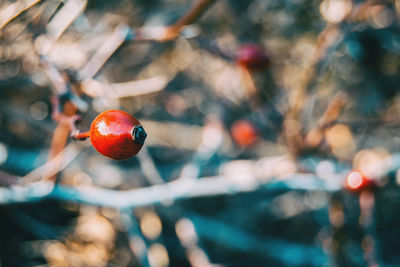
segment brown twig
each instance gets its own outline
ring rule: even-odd
[[[77,110],[76,106],[74,106],[71,102],[67,101],[64,105],[62,113],[55,117],[58,123],[53,135],[48,155],[48,161],[55,159],[57,155],[62,154],[62,150],[63,151],[71,132],[76,131],[74,124],[76,120],[75,114]],[[47,180],[55,181],[56,177],[52,176],[50,177],[46,177],[46,181]],[[58,164],[55,164],[60,166],[61,164],[62,157],[58,157],[59,159]]]
[[[315,146],[321,142],[316,140],[318,140],[317,135],[321,136],[321,121],[319,127],[310,131],[307,137],[303,136],[303,129],[302,129],[299,116],[306,102],[307,94],[306,90],[316,73],[316,67],[318,62],[325,57],[327,50],[338,40],[341,33],[339,26],[339,23],[328,23],[322,32],[319,34],[314,54],[305,68],[303,73],[296,87],[291,89],[289,100],[290,98],[292,101],[290,108],[286,115],[286,119],[295,123],[287,123],[283,133],[285,139],[292,154],[296,155],[306,146],[310,145]],[[377,6],[370,2],[365,3],[353,6],[352,9],[344,19],[344,21],[352,22],[363,21],[368,19],[375,14],[380,12],[384,8],[381,6]],[[322,121],[326,120],[329,121],[329,115],[334,117],[338,115],[330,114],[330,110],[327,110],[327,117],[321,119]],[[338,110],[340,113],[341,108],[336,109],[335,104],[343,105],[338,102],[331,105],[333,110]],[[315,141],[310,142],[311,138]],[[290,126],[295,125],[295,128]]]
[[[107,61],[121,45],[125,42],[127,37],[129,33],[129,28],[124,25],[119,25],[113,32],[104,42],[101,47],[97,50],[94,56],[89,60],[78,74],[78,78],[83,81],[93,78]]]
[[[88,132],[81,132],[83,133],[78,132],[74,133],[71,133],[71,137],[74,139],[79,140],[85,140],[90,137],[90,131],[86,131]]]
[[[42,61],[42,67],[49,79],[56,94],[51,98],[52,106],[52,118],[57,122],[57,126],[53,134],[48,155],[48,161],[56,158],[56,156],[61,154],[67,142],[70,132],[76,132],[75,122],[79,118],[75,115],[78,109],[71,101],[67,100],[61,108],[59,96],[68,94],[70,90],[68,86],[68,82],[66,75],[62,75],[55,66],[46,61]],[[56,181],[55,176],[46,177],[46,180]],[[58,166],[61,166],[61,161],[62,157],[59,157]]]
[[[340,30],[336,24],[327,24],[324,30],[318,35],[315,51],[312,57],[308,63],[306,67],[304,67],[304,71],[297,86],[292,92],[294,101],[290,114],[291,118],[298,120],[299,114],[303,107],[306,102],[306,98],[307,94],[306,91],[307,87],[312,79],[316,73],[316,65],[320,60],[324,58],[328,49],[337,39],[340,34]]]
[[[65,31],[71,24],[85,9],[87,2],[86,0],[68,0],[62,7],[46,26],[47,34],[53,41],[58,40]]]
[[[335,95],[322,116],[321,117],[318,123],[318,126],[309,131],[306,136],[304,142],[305,147],[309,148],[313,148],[318,146],[322,141],[325,134],[325,130],[332,125],[336,121],[340,114],[344,106],[347,101],[347,97],[345,93],[340,92]]]
[[[215,0],[198,0],[192,8],[172,26],[180,30],[183,26],[191,24],[200,16],[202,15],[209,6],[215,2]]]
[[[315,75],[316,73],[316,65],[325,55],[328,48],[337,40],[340,33],[339,27],[335,24],[327,24],[324,30],[319,34],[314,54],[308,63],[303,72],[296,87],[291,89],[290,96],[289,98],[292,100],[291,107],[286,115],[286,121],[289,119],[290,123],[284,123],[284,137],[289,149],[293,155],[297,155],[304,147],[304,139],[303,130],[299,118],[301,110],[306,102],[307,94],[306,90],[309,84]]]
[[[152,40],[162,42],[170,41],[178,37],[178,36],[184,27],[191,24],[199,18],[216,0],[197,0],[194,6],[184,15],[176,22],[172,25],[166,27],[154,28],[153,27],[149,28],[144,28],[138,31],[138,35],[134,40]]]
[[[248,68],[241,66],[240,68],[243,86],[244,86],[247,96],[248,99],[250,103],[254,108],[260,106],[258,94],[259,90],[257,86],[253,76]]]
[[[46,33],[42,34],[36,38],[39,44],[36,48],[37,52],[42,55],[46,55],[50,53],[51,50],[56,42],[62,35],[71,24],[84,10],[86,6],[87,2],[86,0],[70,0],[60,9],[57,12],[52,18],[50,22],[46,26]],[[56,12],[56,10],[53,11]]]
[[[336,121],[342,110],[347,101],[347,97],[346,93],[342,92],[338,92],[333,98],[323,115],[321,117],[318,123],[318,127],[323,129],[329,126]]]
[[[23,1],[21,0],[10,4],[1,8],[0,13],[0,30],[4,28],[7,24],[17,17],[22,13],[28,9],[42,1],[40,0],[35,0]]]
[[[51,180],[51,177],[53,177],[63,169],[68,166],[71,161],[77,157],[82,150],[82,146],[79,146],[75,143],[71,143],[64,147],[59,154],[55,155],[52,159],[47,161],[45,164],[40,166],[33,170],[23,177],[21,177],[18,181],[20,185],[25,185],[40,181],[40,180],[45,181]]]
[[[366,2],[356,5],[353,7],[351,13],[350,11],[345,20],[355,22],[360,21],[364,21],[369,19],[379,13],[384,9],[385,9],[385,6],[380,4],[374,3],[374,1],[366,1]]]

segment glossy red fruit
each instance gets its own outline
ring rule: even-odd
[[[251,70],[260,70],[266,68],[270,66],[271,62],[270,58],[263,49],[259,46],[252,44],[246,44],[241,46],[240,46],[237,52],[236,56],[236,60],[238,64]]]
[[[375,186],[375,181],[367,177],[361,172],[357,170],[354,170],[350,172],[349,173],[346,178],[345,185],[346,188],[351,191],[356,192],[360,191],[364,189],[371,188]]]
[[[143,128],[138,120],[126,112],[118,110],[109,110],[103,112],[96,117],[92,123],[90,129],[90,139],[92,144],[97,151],[107,157],[117,160],[127,159],[135,155],[139,152],[143,145],[147,135]]]
[[[246,147],[253,145],[258,139],[258,134],[257,130],[254,125],[250,122],[246,120],[238,120],[232,125],[231,130],[232,137],[233,139],[239,146]]]

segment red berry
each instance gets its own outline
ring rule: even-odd
[[[147,135],[143,128],[140,124],[138,120],[126,112],[118,110],[109,110],[103,112],[96,117],[92,123],[90,129],[90,139],[92,144],[97,151],[107,157],[117,160],[121,160],[129,158],[135,155],[139,152],[143,145]]]
[[[252,70],[258,70],[266,68],[271,64],[270,58],[261,47],[258,46],[253,44],[245,44],[240,47],[237,52],[236,56],[236,60],[238,64]]]
[[[239,145],[243,147],[246,147],[251,145],[255,143],[258,139],[258,134],[256,129],[254,125],[250,122],[246,120],[238,120],[232,125],[231,130],[232,137],[235,142]]]
[[[364,189],[373,187],[375,183],[372,179],[370,179],[363,174],[362,172],[355,170],[353,170],[348,174],[346,178],[345,187],[351,191],[355,191],[356,192]]]

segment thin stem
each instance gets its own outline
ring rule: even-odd
[[[248,68],[243,66],[240,66],[240,68],[242,80],[243,85],[244,85],[248,100],[254,109],[255,108],[259,106],[260,106],[259,100],[260,98],[256,96],[258,96],[259,90],[255,81],[252,74]]]
[[[83,80],[87,80],[93,78],[100,70],[108,60],[121,45],[125,42],[127,37],[129,33],[129,28],[122,24],[117,26],[111,35],[107,38],[96,52],[93,57],[89,60],[78,74],[79,79],[83,81]]]
[[[161,29],[157,28],[142,29],[142,30],[138,32],[138,36],[134,40],[151,40],[163,42],[172,40],[176,38],[185,26],[191,24],[195,21],[206,11],[208,7],[217,0],[197,0],[194,6],[184,15],[176,22],[172,25]]]
[[[316,147],[320,144],[323,139],[325,134],[325,130],[334,124],[337,120],[347,101],[347,97],[344,92],[340,92],[335,95],[322,116],[321,117],[318,123],[318,126],[309,131],[306,136],[304,141],[306,147]]]
[[[90,131],[86,131],[86,132],[79,133],[79,132],[74,134],[73,132],[71,135],[71,136],[73,139],[80,140],[84,140],[90,137]]]
[[[3,7],[0,11],[2,15],[0,19],[0,30],[4,27],[10,22],[21,14],[25,11],[42,1],[40,0],[31,0],[29,1],[20,1],[14,2],[8,5]],[[5,12],[3,11],[8,11],[11,10],[11,12]]]
[[[177,29],[181,29],[182,28],[186,25],[192,24],[196,19],[202,15],[209,6],[215,2],[215,0],[198,0],[192,8],[182,17],[174,24],[170,27],[173,27]]]
[[[78,107],[70,100],[66,101],[62,107],[60,101],[59,97],[63,95],[67,94],[71,91],[69,82],[66,76],[61,73],[53,64],[44,59],[41,62],[42,68],[47,75],[52,85],[53,90],[55,93],[51,100],[52,106],[52,117],[57,122],[57,126],[53,134],[48,155],[48,161],[58,158],[59,162],[55,164],[61,167],[61,161],[62,157],[56,157],[64,151],[70,132],[76,131],[75,124],[77,118],[76,114]],[[56,181],[56,176],[46,177],[46,180]]]
[[[19,185],[25,185],[42,180],[49,180],[49,178],[54,176],[58,173],[64,169],[78,156],[85,146],[85,144],[77,146],[76,142],[72,142],[65,147],[62,151],[50,160],[48,160],[45,164],[38,167],[19,179]]]

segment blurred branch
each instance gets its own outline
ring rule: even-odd
[[[309,131],[306,136],[304,141],[306,147],[315,147],[319,145],[323,139],[325,134],[325,130],[330,127],[335,123],[348,99],[346,93],[342,92],[338,92],[332,99],[324,113],[320,118],[318,122],[318,126]]]
[[[142,267],[146,267],[150,266],[148,261],[147,254],[147,247],[141,232],[137,221],[135,217],[132,209],[129,208],[121,210],[121,214],[120,218],[128,235],[130,246],[130,248],[135,256],[139,259]]]
[[[109,85],[113,90],[113,96],[117,98],[130,97],[139,96],[158,92],[164,89],[168,84],[175,76],[169,75],[158,75],[147,79],[143,79],[137,80],[121,83],[114,83]]]
[[[89,60],[81,70],[78,75],[78,76],[82,81],[93,78],[112,55],[121,45],[125,42],[130,30],[127,26],[123,25],[118,25],[115,29],[113,33],[107,38],[101,46],[96,52],[94,56]]]
[[[0,30],[10,22],[17,17],[22,13],[33,6],[42,1],[40,0],[21,0],[14,2],[2,7],[0,11]]]
[[[14,206],[7,209],[8,215],[13,219],[14,223],[20,226],[20,228],[39,238],[44,239],[53,239],[60,235],[66,229],[62,226],[57,226],[41,222],[22,210],[18,206]]]
[[[46,33],[41,35],[37,37],[35,42],[38,44],[36,48],[38,53],[42,55],[48,55],[54,44],[71,24],[84,10],[86,6],[87,2],[86,0],[68,0],[65,4],[56,14],[46,26]]]
[[[201,140],[192,158],[192,160],[185,164],[181,170],[180,179],[196,179],[201,175],[201,171],[216,153],[221,146],[224,139],[223,136],[222,124],[219,120],[214,118],[212,119],[209,118],[209,121],[205,125],[202,130]]]
[[[138,154],[137,157],[139,161],[142,170],[149,183],[153,185],[156,184],[160,184],[164,183],[164,181],[153,160],[150,154],[149,153],[147,146],[143,146],[141,153]]]
[[[51,63],[44,57],[42,57],[41,61],[41,65],[42,69],[51,83],[54,93],[58,95],[62,95],[68,93],[69,91],[70,90],[64,75]]]
[[[314,52],[310,60],[306,64],[298,82],[289,92],[290,107],[286,115],[286,119],[292,123],[285,123],[284,132],[285,139],[290,150],[293,155],[297,155],[304,145],[304,141],[303,130],[300,121],[300,114],[304,106],[307,102],[307,88],[313,78],[316,74],[317,63],[326,55],[326,52],[331,45],[338,41],[341,32],[339,26],[335,24],[327,24],[323,31],[318,35],[317,42]]]
[[[351,5],[351,10],[340,20],[333,22],[328,22],[325,27],[320,33],[317,38],[317,43],[313,54],[310,60],[307,62],[302,74],[299,79],[299,82],[290,90],[289,95],[290,107],[285,118],[293,122],[285,124],[284,135],[290,151],[293,155],[297,155],[301,150],[310,140],[304,140],[305,138],[300,121],[300,114],[304,106],[307,102],[307,89],[314,78],[317,74],[318,68],[318,63],[322,61],[326,56],[330,48],[340,41],[348,29],[341,27],[341,23],[347,23],[365,21],[382,11],[385,7],[382,5],[376,5],[376,2],[367,1],[367,2],[355,5]],[[338,108],[335,106],[336,102],[330,105],[335,109],[339,110],[343,107]],[[321,129],[321,122],[319,128],[311,133],[315,133]],[[320,120],[328,119],[324,117]],[[328,114],[331,111],[327,110]],[[339,106],[344,104],[338,104]]]
[[[61,107],[60,98],[63,96],[68,96],[71,94],[70,85],[66,79],[66,76],[61,74],[55,66],[45,60],[42,61],[42,66],[49,79],[53,86],[52,86],[56,93],[52,99],[52,117],[57,122],[57,126],[53,134],[48,155],[48,160],[55,160],[53,164],[57,169],[61,164],[62,156],[61,156],[68,139],[70,132],[76,132],[75,123],[77,119],[75,115],[76,111],[78,110],[74,103],[70,101],[70,96]],[[56,179],[55,174],[54,176],[44,177],[42,179],[49,179],[55,181]]]
[[[216,1],[217,0],[197,0],[197,1],[193,7],[182,17],[175,23],[169,27],[177,29],[175,30],[179,32],[181,28],[185,26],[191,24],[196,20],[206,11],[208,7]]]
[[[47,25],[46,27],[47,33],[51,36],[52,40],[57,40],[74,20],[83,12],[86,6],[87,2],[86,0],[68,0]]]
[[[60,120],[59,120],[56,128],[53,134],[48,155],[48,161],[54,160],[54,166],[58,165],[59,166],[61,165],[62,155],[65,146],[70,135],[71,130],[71,124],[72,126],[71,120],[76,111],[75,107],[71,105],[66,105],[66,108],[62,109],[65,116],[60,116]],[[42,177],[45,179],[55,180],[55,176],[51,176],[49,177]]]
[[[79,96],[77,96],[72,87],[73,86],[69,79],[68,75],[64,72],[59,71],[53,63],[49,62],[45,56],[41,56],[41,66],[48,78],[52,86],[54,93],[51,100],[52,106],[52,118],[57,122],[57,126],[53,134],[48,155],[48,161],[51,162],[52,171],[46,173],[54,173],[51,175],[41,175],[43,180],[49,180],[56,181],[56,174],[60,171],[56,170],[62,168],[62,155],[70,134],[77,134],[76,121],[80,118],[75,114],[79,110],[87,110],[87,103],[82,100]],[[71,160],[76,156],[75,154]],[[25,180],[31,180],[31,178]]]
[[[77,157],[84,147],[81,145],[77,145],[77,143],[71,143],[62,150],[59,154],[48,161],[43,165],[30,172],[19,180],[19,185],[23,185],[27,184],[41,180],[46,180],[55,175],[61,171],[68,166],[71,161]]]
[[[194,6],[183,16],[174,24],[166,27],[144,27],[138,30],[135,40],[139,40],[144,41],[144,40],[151,41],[151,40],[156,41],[163,42],[172,40],[176,38],[180,33],[185,26],[191,24],[199,18],[216,0],[197,0]]]
[[[255,81],[249,69],[245,67],[241,66],[239,70],[241,73],[241,82],[242,82],[245,89],[248,100],[253,109],[254,109],[260,106],[260,98],[258,94],[260,90],[259,90]]]
[[[292,105],[291,110],[289,111],[292,118],[297,120],[300,112],[306,102],[306,90],[311,80],[316,74],[316,64],[325,56],[328,49],[333,43],[337,42],[339,38],[340,32],[338,25],[334,24],[327,24],[323,31],[318,35],[317,42],[313,55],[305,67],[300,79],[296,87],[292,89],[291,93]]]
[[[334,95],[332,99],[324,113],[321,117],[318,122],[318,127],[323,129],[331,125],[336,121],[345,105],[347,101],[347,94],[343,92],[338,92],[338,93]]]
[[[258,250],[262,251],[264,256],[269,257],[284,263],[289,266],[320,266],[327,261],[327,257],[322,249],[312,246],[275,238],[267,237],[259,237],[240,229],[218,220],[198,215],[199,214],[189,214],[188,217],[194,224],[196,231],[200,238],[206,239],[240,251],[253,253]]]
[[[288,190],[298,190],[335,192],[342,189],[342,185],[348,170],[335,174],[328,174],[322,179],[313,174],[287,173],[273,173],[269,174],[262,170],[274,168],[278,171],[288,164],[283,158],[279,159],[275,158],[270,159],[266,158],[258,161],[233,161],[241,164],[232,166],[221,175],[212,177],[204,177],[197,179],[177,179],[168,183],[124,191],[119,191],[83,186],[71,187],[58,184],[54,187],[53,183],[42,182],[21,186],[17,185],[6,188],[0,188],[0,204],[4,204],[39,201],[44,198],[49,198],[97,206],[117,208],[119,209],[152,205],[162,203],[166,201],[171,201],[220,195],[228,195],[259,190],[275,191]],[[400,155],[396,154],[382,162],[385,170],[380,177],[384,176],[400,167]],[[243,163],[252,164],[246,168]],[[242,174],[238,169],[244,169]]]
[[[11,186],[9,185],[17,184],[18,180],[18,176],[13,175],[3,171],[0,171],[0,186]]]
[[[0,188],[0,204],[6,204],[38,201],[46,197],[61,200],[81,203],[89,205],[118,208],[138,207],[162,203],[168,200],[177,200],[220,195],[229,195],[244,192],[251,192],[258,189],[273,190],[287,190],[291,189],[312,191],[316,190],[333,191],[340,190],[344,176],[339,174],[333,175],[329,179],[323,180],[311,174],[293,174],[289,177],[281,180],[278,179],[271,181],[272,177],[266,181],[254,181],[251,183],[244,181],[238,181],[225,176],[205,177],[197,179],[178,179],[169,183],[125,191],[119,191],[83,186],[71,187],[58,184],[54,187],[53,183],[43,182],[31,184],[25,187],[19,186],[13,186],[9,188]]]

